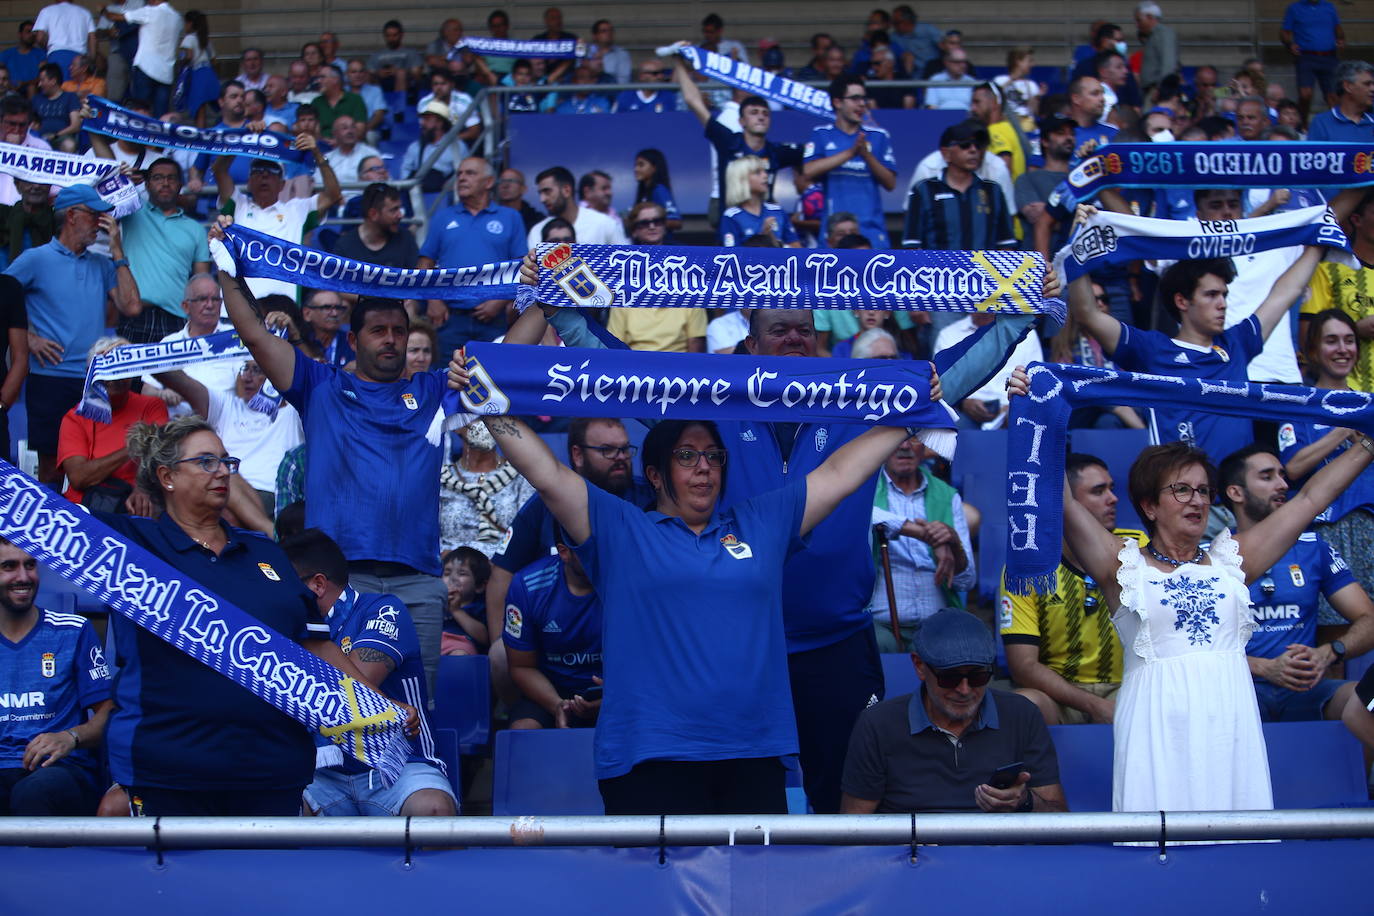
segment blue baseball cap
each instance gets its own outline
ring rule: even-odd
[[[925,619],[912,639],[912,651],[931,669],[946,669],[967,666],[993,667],[996,656],[996,646],[989,627],[969,612],[953,608],[946,608]]]
[[[58,194],[54,202],[53,207],[55,212],[61,212],[68,208],[75,206],[84,206],[91,210],[98,212],[108,212],[114,209],[114,205],[103,199],[92,186],[84,184],[75,184],[62,189]]]

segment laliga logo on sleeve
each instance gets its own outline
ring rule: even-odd
[[[476,357],[470,355],[467,359],[466,367],[469,373],[470,383],[468,389],[461,394],[461,400],[470,412],[483,414],[498,415],[507,413],[511,405],[509,398],[503,393]]]
[[[729,534],[719,540],[722,545],[730,556],[738,560],[748,559],[752,557],[752,551],[748,544],[738,540],[734,534]]]
[[[1117,246],[1117,238],[1114,228],[1107,226],[1090,226],[1075,239],[1071,247],[1071,252],[1076,261],[1082,264],[1093,258],[1101,256],[1116,250]]]
[[[543,267],[552,271],[555,281],[563,291],[581,307],[604,307],[612,305],[615,295],[590,268],[582,258],[575,255],[570,244],[561,243],[544,255],[541,262]]]

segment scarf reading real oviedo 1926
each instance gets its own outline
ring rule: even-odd
[[[1008,531],[1006,585],[1015,594],[1049,591],[1061,559],[1063,481],[1068,417],[1076,407],[1118,405],[1149,407],[1165,402],[1207,413],[1283,422],[1298,420],[1356,429],[1374,436],[1374,395],[1359,391],[1264,384],[1237,384],[1223,381],[1126,372],[1091,367],[1036,363],[1029,366],[1030,394],[1010,398],[1007,490]]]

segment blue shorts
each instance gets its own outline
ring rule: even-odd
[[[1349,681],[1327,678],[1320,681],[1307,691],[1293,691],[1265,681],[1255,681],[1255,689],[1262,720],[1266,722],[1305,721],[1319,721],[1323,719],[1324,708],[1338,690]]]
[[[395,784],[387,788],[374,770],[356,774],[345,774],[333,768],[317,768],[314,781],[305,789],[304,795],[311,808],[322,816],[398,816],[406,798],[422,789],[438,789],[453,798],[453,793],[449,782],[435,766],[422,762],[407,762]],[[455,811],[460,809],[454,798]]]
[[[1323,55],[1301,54],[1295,63],[1296,81],[1299,88],[1313,87],[1314,82],[1325,96],[1334,90],[1334,74],[1340,60],[1334,55]]]

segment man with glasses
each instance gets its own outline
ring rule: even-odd
[[[0,100],[0,141],[9,144],[50,151],[52,145],[33,132],[33,108],[28,99],[18,95],[12,95]],[[12,176],[6,173],[0,172],[0,204],[13,204],[19,201],[19,195]]]
[[[834,125],[814,127],[805,149],[805,174],[825,187],[825,215],[843,211],[853,212],[858,218],[861,231],[878,250],[890,247],[879,189],[890,191],[895,187],[897,165],[888,133],[881,128],[863,125],[868,113],[868,99],[864,78],[852,74],[838,77],[830,84],[829,93],[835,113]]]
[[[102,336],[109,307],[124,317],[136,317],[142,309],[140,290],[124,253],[120,227],[110,214],[114,206],[101,198],[91,186],[80,184],[64,188],[53,202],[58,235],[45,245],[25,251],[4,271],[24,286],[29,322],[30,371],[26,389],[30,447],[39,453],[39,481],[53,486],[60,482],[62,474],[56,462],[61,417],[81,399],[89,349]],[[110,258],[88,250],[102,228],[109,234]]]
[[[924,102],[925,109],[967,111],[972,103],[972,86],[932,86],[927,89]],[[942,56],[943,70],[930,77],[931,82],[967,82],[971,80],[969,61],[966,53],[962,47],[953,47]]]
[[[1374,606],[1342,557],[1322,536],[1310,531],[1303,533],[1281,559],[1249,586],[1250,598],[1258,624],[1245,649],[1263,721],[1307,721],[1340,718],[1356,683],[1332,677],[1329,669],[1374,648]],[[1288,501],[1289,486],[1282,464],[1271,446],[1255,442],[1224,458],[1217,473],[1220,501],[1234,513],[1236,534],[1251,529]],[[1318,626],[1339,622],[1341,636],[1322,643]],[[1323,595],[1337,613],[1329,622],[1318,611]]]
[[[682,102],[667,89],[644,90],[623,90],[616,98],[613,109],[617,113],[631,113],[644,111],[656,113],[677,110]],[[640,65],[636,75],[636,81],[643,83],[657,83],[666,82],[670,72],[666,63],[656,58],[651,58]]]
[[[185,340],[233,329],[232,324],[222,317],[223,301],[219,285],[215,278],[208,273],[198,273],[185,283],[181,306],[188,316],[184,327],[162,338],[162,342]],[[183,370],[188,376],[213,391],[228,391],[234,388],[238,374],[238,367],[231,361],[215,360],[190,365]],[[169,416],[178,416],[192,412],[180,394],[170,388],[164,388],[151,374],[143,377],[143,393],[159,397],[168,405]]]
[[[1057,568],[1051,589],[1018,595],[1002,590],[1000,597],[1000,624],[1009,669],[1018,693],[1034,702],[1047,725],[1112,722],[1123,669],[1122,648],[1111,619],[1114,610],[1105,604],[1099,585],[1065,560]],[[1071,453],[1065,461],[1065,474],[1072,494],[1107,530],[1145,542],[1143,532],[1117,530],[1115,484],[1105,463],[1093,455]]]
[[[981,123],[969,120],[944,129],[938,145],[946,166],[941,175],[919,182],[911,191],[908,200],[903,247],[969,251],[1014,248],[1016,243],[1005,198],[998,185],[977,175],[989,147],[989,133]]]
[[[381,181],[375,181],[367,187],[359,198],[362,223],[347,229],[334,244],[333,253],[353,259],[396,268],[409,268],[416,264],[420,253],[413,234],[401,226],[404,212],[400,190]],[[360,178],[369,177],[360,173]]]
[[[967,611],[948,608],[926,619],[913,640],[910,655],[922,685],[916,692],[885,701],[865,710],[854,730],[844,768],[841,813],[858,814],[934,811],[1039,812],[1067,810],[1055,750],[1047,728],[1031,702],[1010,692],[988,689],[997,650],[989,628]]]
[[[324,365],[347,367],[354,361],[356,353],[349,344],[347,331],[342,330],[343,319],[347,308],[338,292],[330,290],[314,290],[305,295],[302,311],[304,322],[301,335],[307,336],[323,355]]]

